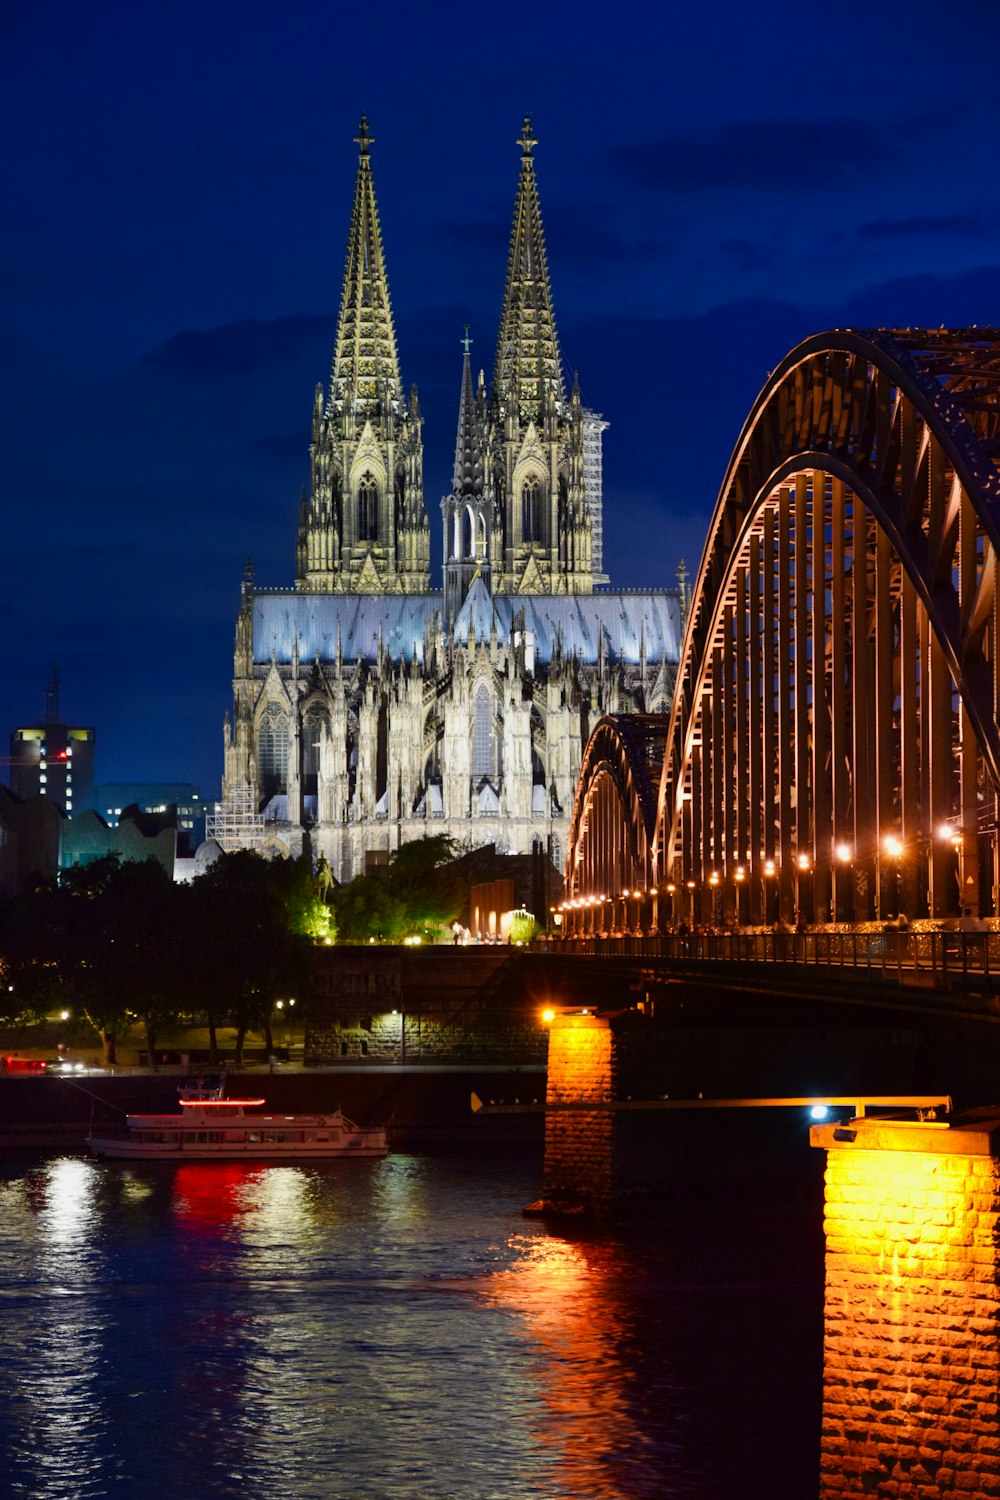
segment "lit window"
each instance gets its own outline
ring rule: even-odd
[[[40,762],[40,768],[43,770],[47,769],[47,762],[44,758]]]
[[[66,753],[69,758],[73,755],[73,747],[68,745]]]
[[[46,789],[43,785],[40,789],[40,795],[45,795],[46,793]]]
[[[121,814],[122,810],[121,807],[116,807],[114,810],[116,816]]]
[[[40,782],[44,785],[47,781],[47,776],[44,772],[40,776]]]

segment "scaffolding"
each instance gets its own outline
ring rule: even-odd
[[[583,424],[583,476],[585,505],[591,523],[593,580],[595,584],[605,584],[609,581],[603,567],[603,501],[602,434],[610,425],[600,414],[586,408],[582,410]]]
[[[230,788],[226,797],[215,805],[215,810],[206,817],[206,838],[215,841],[225,853],[243,849],[260,850],[264,840],[264,819],[257,811],[254,787],[245,781]]]

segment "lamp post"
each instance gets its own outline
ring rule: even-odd
[[[743,893],[746,877],[746,868],[742,865],[738,865],[734,870],[735,896],[735,925],[738,932],[741,928],[743,919]]]
[[[853,852],[849,844],[842,842],[837,844],[834,851],[837,863],[837,884],[834,891],[832,906],[832,920],[838,921],[840,913],[841,901],[839,885],[841,872],[848,883],[849,901],[847,905],[848,921],[853,924],[855,920],[855,897],[853,871]]]
[[[711,925],[714,927],[718,925],[718,894],[720,882],[720,877],[718,871],[712,871],[709,876],[709,884],[711,892]]]
[[[899,838],[894,835],[887,835],[883,841],[884,851],[890,863],[892,890],[892,903],[895,908],[895,915],[900,915],[899,886],[900,862],[903,851],[903,846]],[[879,885],[879,920],[883,920],[885,916],[894,914],[883,912],[881,884],[881,879]]]
[[[803,920],[801,883],[808,875],[811,869],[811,858],[806,852],[800,852],[797,857],[795,863],[795,923],[796,927]]]
[[[675,928],[677,924],[676,897],[677,887],[675,882],[671,881],[666,884],[666,892],[670,898],[670,924],[671,928]]]
[[[695,897],[696,883],[693,879],[689,879],[686,883],[686,888],[689,893],[689,921],[692,928],[695,924]]]
[[[762,897],[764,925],[769,926],[774,919],[771,914],[771,887],[769,883],[776,878],[776,862],[772,857],[766,857],[762,865]]]

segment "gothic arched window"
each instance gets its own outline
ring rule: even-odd
[[[316,703],[308,708],[304,717],[302,735],[302,771],[305,778],[318,776],[320,757],[320,745],[324,730],[329,722],[326,711],[320,704]],[[313,786],[306,789],[314,790]]]
[[[481,685],[476,694],[474,705],[472,743],[472,771],[474,778],[492,777],[494,772],[493,735],[491,695],[485,685]]]
[[[531,476],[523,483],[521,492],[522,514],[522,540],[528,542],[541,541],[541,488],[537,477]]]
[[[377,482],[370,472],[366,472],[361,479],[358,489],[358,540],[362,542],[378,540],[378,504],[379,498]]]
[[[273,702],[267,708],[261,720],[258,732],[258,749],[257,753],[258,771],[262,789],[265,793],[270,794],[287,789],[289,734],[287,715]]]

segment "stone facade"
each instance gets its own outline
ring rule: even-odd
[[[300,509],[295,589],[260,589],[247,573],[236,631],[233,720],[225,729],[224,804],[256,806],[266,817],[265,850],[324,855],[338,879],[347,880],[410,839],[442,832],[466,849],[493,842],[501,852],[524,854],[541,845],[561,865],[582,750],[595,720],[604,713],[668,709],[681,642],[683,596],[679,591],[597,592],[593,538],[603,536],[600,443],[605,421],[584,407],[577,382],[567,396],[552,304],[529,121],[520,136],[521,164],[492,388],[472,378],[469,334],[465,338],[452,490],[441,502],[444,542],[442,591],[431,590],[422,471],[422,418],[415,386],[404,399],[370,159],[371,136],[364,120],[330,390],[317,389],[313,406],[310,487]],[[232,818],[228,847],[239,847],[238,819]]]
[[[821,1500],[878,1495],[920,1500],[965,1494],[980,1497],[1000,1495],[1000,1296],[997,1247],[1000,1224],[1000,1169],[989,1128],[860,1124],[846,1131],[815,1127],[812,1142],[827,1148],[825,1341]]]
[[[546,1037],[536,1009],[525,1004],[522,989],[513,977],[513,956],[508,950],[485,948],[435,948],[405,952],[375,947],[318,949],[314,955],[308,996],[305,1060],[310,1066],[362,1061],[411,1065],[460,1064],[531,1068],[540,1076],[531,1087],[542,1096]]]

